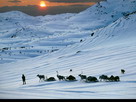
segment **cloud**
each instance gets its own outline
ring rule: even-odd
[[[15,11],[20,11],[32,16],[36,16],[47,15],[52,15],[66,13],[78,13],[88,8],[89,7],[91,6],[85,5],[78,5],[64,6],[54,6],[48,7],[44,10],[40,10],[38,6],[34,5],[29,5],[27,6],[9,6],[1,7],[0,9],[0,13],[9,11],[13,11],[17,10]]]
[[[18,3],[22,1],[16,0],[10,0],[12,1],[7,1],[13,3]]]
[[[94,2],[105,1],[103,0],[48,0],[46,1],[52,2],[65,3],[76,3],[83,2],[81,3],[88,2]]]

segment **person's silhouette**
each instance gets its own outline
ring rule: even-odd
[[[23,85],[26,84],[26,80],[24,74],[22,74],[22,77]]]

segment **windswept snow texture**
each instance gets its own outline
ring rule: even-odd
[[[82,12],[75,14],[70,13],[57,15],[51,15],[35,17],[29,16],[23,13],[16,11],[9,12],[5,13],[0,13],[0,81],[0,99],[136,99],[136,0],[106,0],[95,5]],[[120,82],[105,82],[99,80],[99,76],[103,74],[108,75],[120,76]],[[99,82],[95,82],[87,83],[84,81],[80,80],[79,74],[83,73],[88,76],[94,76],[98,78]],[[58,71],[60,75],[66,76],[70,75],[74,75],[78,81],[68,82],[70,81],[59,81],[56,75],[57,75],[56,71]],[[44,75],[48,77],[55,77],[57,81],[49,81],[51,82],[43,81],[39,82],[39,77],[38,79],[37,74]],[[22,81],[21,77],[24,73],[26,77],[26,85],[22,85]],[[126,69],[124,74],[121,73],[121,69]],[[72,72],[68,71],[72,68]]]

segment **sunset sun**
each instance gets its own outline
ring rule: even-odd
[[[46,7],[47,6],[44,1],[41,1],[40,3],[40,7]]]

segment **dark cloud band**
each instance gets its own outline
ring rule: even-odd
[[[14,10],[23,12],[29,15],[34,16],[39,16],[44,15],[42,16],[47,15],[53,15],[65,13],[78,13],[88,8],[89,7],[91,6],[87,5],[78,5],[64,6],[51,6],[44,9],[46,10],[40,10],[38,6],[34,5],[30,5],[26,6],[9,6],[1,7],[0,9],[0,13],[10,11],[14,11]]]
[[[104,1],[102,0],[48,0],[46,1],[52,2],[65,3],[76,3],[83,2],[81,3],[86,2],[95,2]]]
[[[15,3],[22,2],[18,0],[12,0],[7,2]]]

